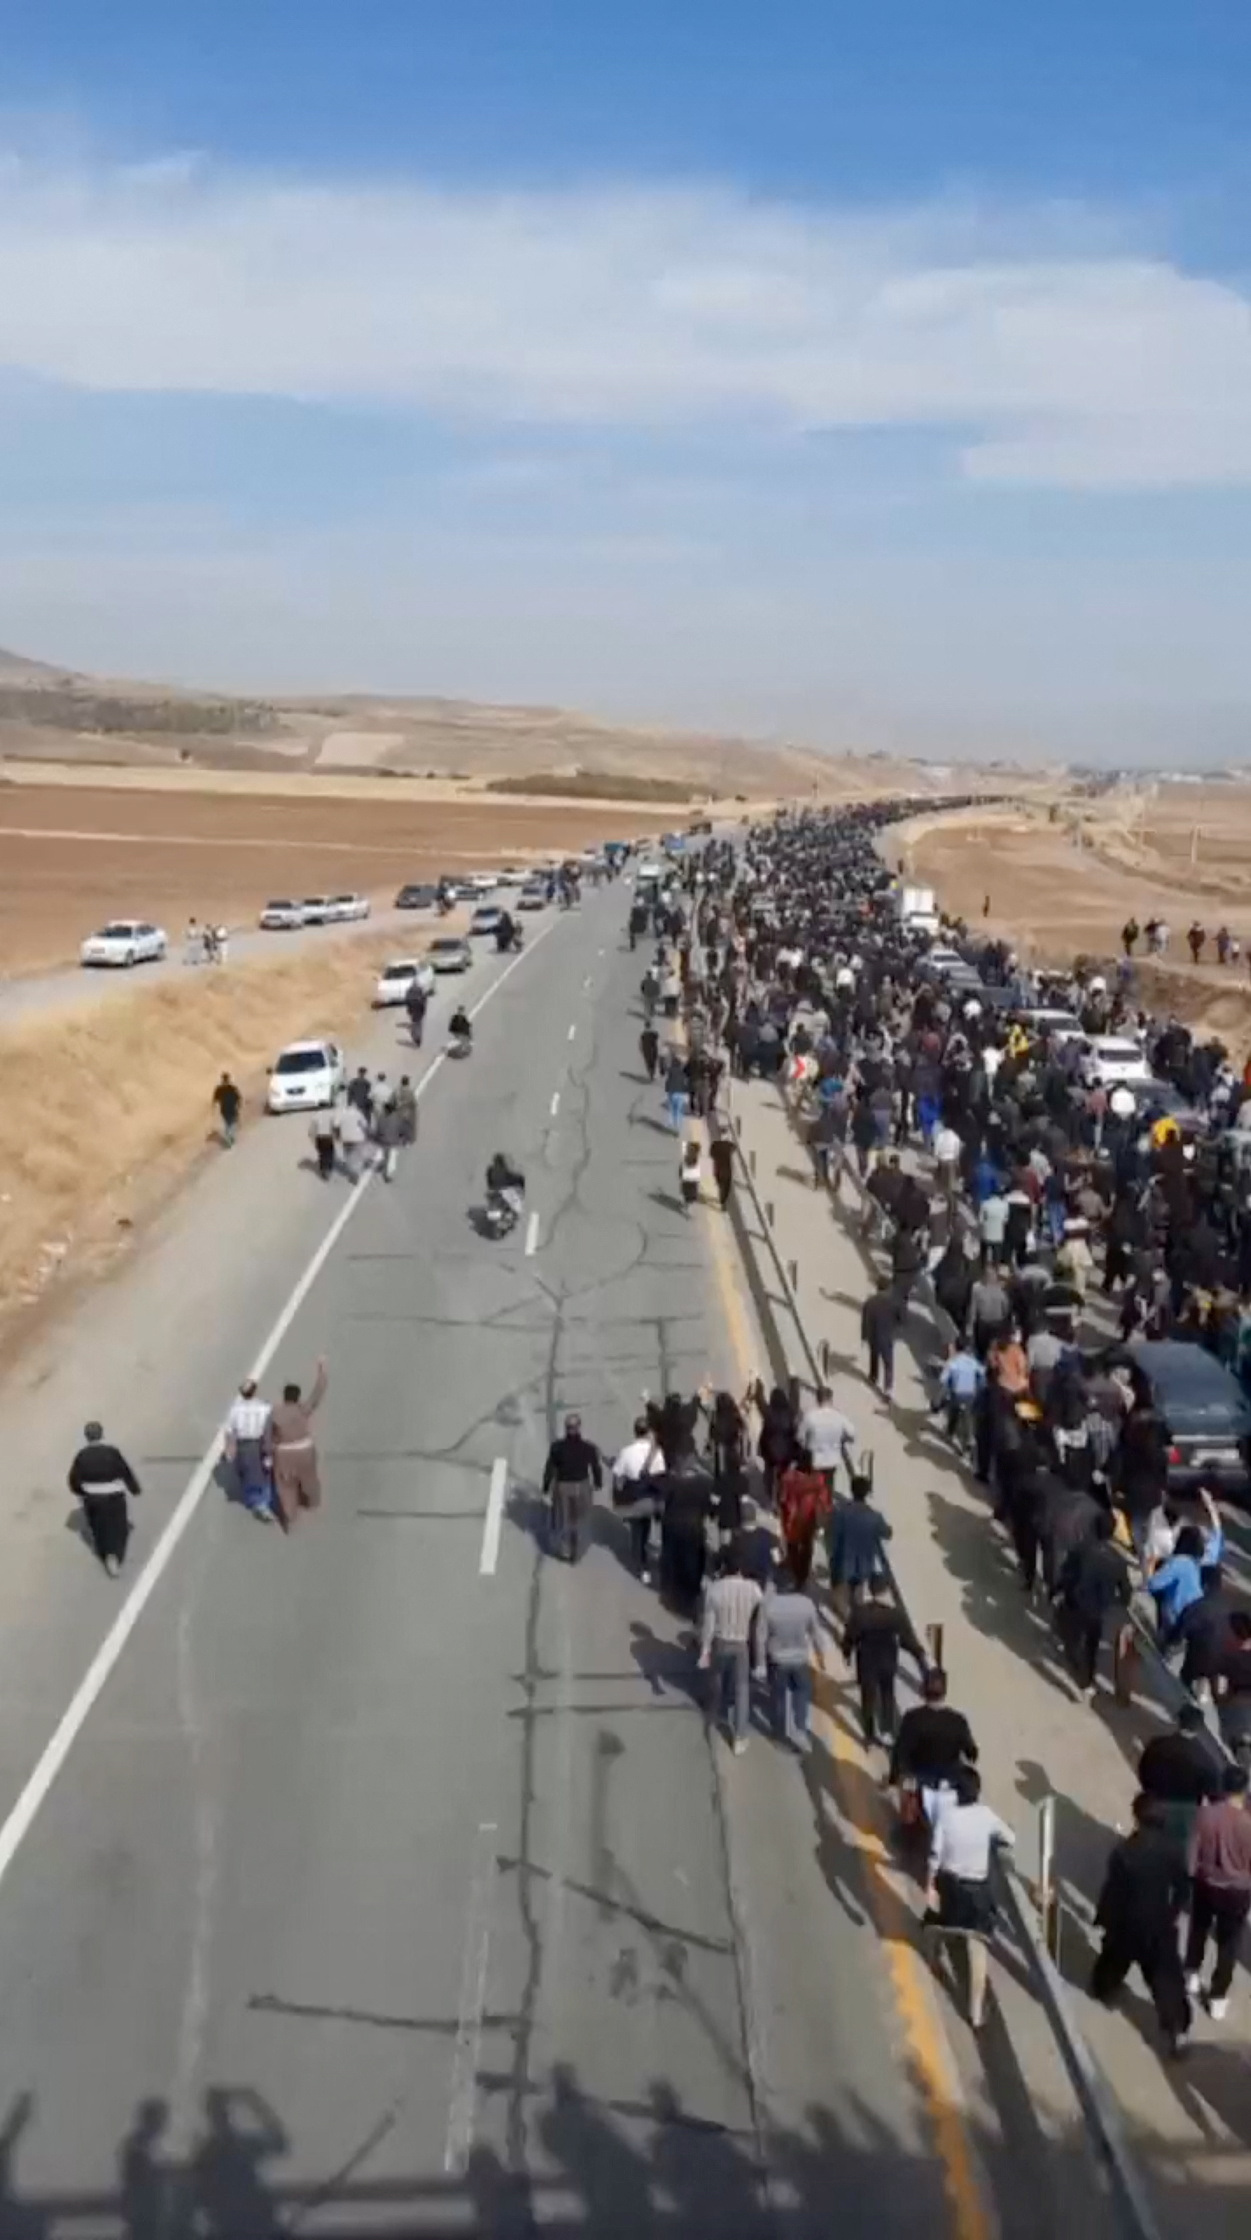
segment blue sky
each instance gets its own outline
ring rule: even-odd
[[[1245,752],[1251,688],[1251,276],[1246,268],[1251,9],[1055,0],[1044,14],[971,0],[885,0],[878,7],[641,0],[627,14],[552,0],[362,1],[87,6],[52,3],[41,12],[0,5],[0,642],[71,663],[252,688],[353,686],[576,702],[604,712],[860,745],[1213,761]]]

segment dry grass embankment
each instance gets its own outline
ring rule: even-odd
[[[253,1114],[259,1109],[265,1066],[284,1042],[323,1031],[346,1036],[365,1022],[377,966],[397,949],[394,938],[335,944],[282,962],[257,961],[135,990],[88,1010],[15,1024],[0,1035],[0,1294],[7,1315],[42,1297],[52,1280],[95,1272],[130,1241],[202,1155],[212,1124],[211,1093],[223,1068],[238,1080]]]

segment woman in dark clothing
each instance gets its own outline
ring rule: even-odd
[[[735,1533],[742,1524],[742,1506],[746,1480],[746,1426],[740,1406],[729,1393],[722,1391],[717,1394],[713,1404],[709,1436],[709,1449],[712,1461],[718,1524],[723,1534]]]
[[[757,1449],[763,1469],[765,1497],[771,1506],[775,1503],[777,1488],[782,1472],[789,1467],[797,1452],[797,1428],[794,1408],[788,1395],[776,1385],[762,1411],[762,1422],[757,1444]]]
[[[713,1508],[715,1495],[711,1476],[691,1451],[674,1467],[667,1468],[657,1482],[661,1528],[661,1567],[662,1589],[681,1610],[693,1612],[702,1586],[707,1558],[706,1524]]]
[[[950,1318],[962,1340],[967,1334],[969,1306],[974,1276],[974,1263],[965,1251],[961,1238],[957,1235],[952,1237],[935,1268],[933,1278],[935,1294],[939,1304]]]
[[[648,1420],[660,1447],[668,1470],[694,1453],[696,1430],[702,1410],[700,1398],[696,1396],[686,1402],[677,1393],[669,1393],[660,1404],[649,1402],[647,1409]]]

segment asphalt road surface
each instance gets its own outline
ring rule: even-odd
[[[970,2235],[992,2229],[959,2196],[925,2079],[830,1799],[824,1753],[805,1769],[760,1733],[742,1761],[704,1730],[687,1631],[632,1577],[609,1509],[577,1570],[546,1555],[537,1484],[550,1432],[569,1407],[610,1450],[627,1434],[641,1391],[741,1380],[744,1348],[758,1343],[711,1207],[685,1217],[658,1093],[641,1081],[632,1004],[641,962],[624,948],[619,888],[554,921],[514,967],[480,959],[471,986],[486,1002],[471,1062],[439,1065],[422,1100],[420,1140],[392,1186],[368,1185],[293,1314],[291,1294],[348,1191],[303,1171],[300,1122],[266,1122],[221,1159],[130,1272],[80,1311],[7,1409],[8,1556],[0,1606],[0,2231],[20,2235],[526,2235]],[[233,1388],[279,1318],[287,1320],[265,1389],[329,1356],[331,1385],[319,1423],[326,1505],[288,1538],[254,1524],[211,1476],[197,1503],[195,1473]],[[62,1475],[83,1417],[98,1409],[130,1449],[146,1488],[128,1574],[110,1586],[69,1529]],[[489,1244],[467,1217],[496,1146],[521,1159],[538,1228]],[[82,1722],[28,1827],[29,1778],[119,1610],[125,1631],[76,1703]],[[189,1520],[139,1614],[126,1602],[189,1484]]]

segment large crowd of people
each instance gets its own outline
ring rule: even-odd
[[[881,1264],[861,1319],[869,1376],[889,1400],[899,1339],[933,1354],[935,1321],[947,1339],[930,1370],[935,1410],[1010,1534],[1025,1593],[1045,1599],[1077,1698],[1094,1700],[1105,1643],[1118,1692],[1133,1676],[1132,1597],[1155,1610],[1159,1646],[1190,1690],[1181,1730],[1143,1754],[1133,1830],[1114,1850],[1098,1912],[1104,1946],[1092,1989],[1110,1999],[1136,1962],[1150,1987],[1168,2046],[1184,2047],[1209,1935],[1218,1941],[1206,2007],[1223,2017],[1238,1940],[1251,1903],[1251,1817],[1244,1809],[1251,1752],[1251,1618],[1230,1577],[1220,1510],[1200,1461],[1185,1473],[1151,1374],[1151,1343],[1184,1340],[1241,1380],[1251,1348],[1251,1136],[1238,1125],[1249,1087],[1220,1043],[1136,1008],[1131,961],[1046,974],[1027,971],[1006,944],[946,923],[939,942],[904,925],[877,835],[892,812],[866,807],[785,818],[686,863],[632,920],[631,942],[656,941],[641,978],[643,1055],[679,1142],[680,1177],[699,1178],[696,1120],[705,1121],[722,1205],[733,1191],[733,1146],[719,1102],[726,1077],[764,1076],[785,1083],[819,1191],[858,1193],[865,1231]],[[806,1741],[812,1556],[818,1533],[826,1538],[829,1590],[859,1682],[866,1741],[891,1747],[890,1775],[929,1834],[932,1920],[974,1930],[989,1921],[990,1852],[1008,1833],[981,1801],[972,1738],[890,1592],[886,1534],[848,1419],[823,1390],[810,1410],[782,1390],[668,1403],[642,1418],[616,1466],[640,1568],[647,1570],[652,1516],[660,1518],[661,1585],[699,1615],[700,1658],[737,1749],[746,1745],[752,1675],[767,1676],[779,1732]],[[1108,1035],[1134,1042],[1149,1062],[1141,1079],[1108,1087],[1089,1066],[1090,1045]],[[902,1653],[921,1662],[923,1703],[897,1722],[894,1679]],[[750,1532],[749,1461],[768,1529]]]

